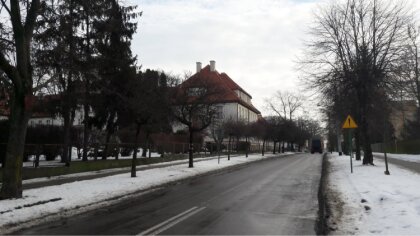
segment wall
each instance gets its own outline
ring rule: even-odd
[[[386,146],[386,150],[388,153],[405,154],[420,154],[420,140],[406,140],[404,141],[400,141],[387,143]],[[383,152],[382,143],[371,144],[372,150],[374,152]]]
[[[224,107],[222,108],[223,114],[223,120],[226,121],[230,119],[236,121],[238,116],[237,103],[227,103],[225,104],[220,104],[220,106]]]
[[[401,134],[403,130],[404,126],[404,124],[407,120],[411,121],[415,120],[416,116],[417,109],[415,101],[403,101],[399,102],[395,102],[392,107],[391,111],[390,120],[394,128],[395,133],[395,137],[400,140],[402,139]]]
[[[29,127],[30,126],[41,125],[53,125],[60,126],[64,125],[64,121],[62,117],[59,115],[54,116],[56,117],[38,117],[30,118],[28,122]],[[82,109],[78,109],[75,113],[75,117],[73,122],[73,126],[83,125],[83,120],[84,118]],[[89,115],[93,115],[92,111]]]
[[[239,104],[238,105],[238,115],[239,119],[244,121],[247,122],[251,123],[257,121],[258,117],[258,115],[254,112],[246,107]]]
[[[251,104],[251,97],[239,90],[235,90],[235,92],[239,98],[249,104]]]

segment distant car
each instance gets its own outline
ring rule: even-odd
[[[312,139],[311,146],[311,153],[314,154],[316,152],[320,153],[321,155],[323,151],[322,146],[322,141],[319,139]]]

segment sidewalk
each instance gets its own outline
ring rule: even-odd
[[[353,161],[353,173],[350,172],[350,165],[349,156],[339,156],[335,153],[328,157],[330,167],[328,179],[327,196],[330,212],[328,225],[330,230],[330,234],[339,235],[373,235],[418,235],[420,231],[420,225],[418,224],[420,217],[420,190],[418,187],[420,176],[417,172],[403,168],[390,162],[389,165],[390,175],[384,175],[385,165],[383,160],[377,159],[374,166],[368,165],[364,165],[359,161]],[[417,163],[407,162],[411,164]]]
[[[399,166],[414,172],[419,173],[420,173],[420,164],[419,162],[415,162],[404,160],[399,159],[392,157],[392,154],[387,154],[387,156],[388,162]],[[384,154],[382,153],[375,153],[373,154],[374,158],[377,158],[383,161],[384,161]],[[390,171],[392,171],[391,169]]]

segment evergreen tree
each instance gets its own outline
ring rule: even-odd
[[[93,110],[95,114],[94,121],[94,125],[101,128],[105,125],[106,131],[105,149],[103,153],[103,159],[106,159],[108,152],[108,144],[112,135],[114,134],[117,128],[117,121],[118,115],[125,102],[123,98],[127,97],[126,90],[126,85],[131,78],[135,73],[134,69],[136,60],[131,51],[131,40],[137,28],[137,23],[131,22],[142,14],[136,13],[134,6],[121,6],[117,0],[108,0],[105,5],[104,18],[95,24],[95,29],[97,33],[97,39],[94,44],[98,51],[98,56],[97,60],[98,66],[98,76],[92,84],[95,90],[100,91],[99,95],[95,97],[93,105]]]

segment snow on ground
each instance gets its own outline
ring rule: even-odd
[[[52,180],[63,179],[67,179],[77,177],[94,176],[98,174],[111,174],[117,172],[123,171],[123,170],[127,171],[128,174],[131,170],[131,166],[128,167],[114,168],[98,170],[99,171],[93,171],[83,172],[71,174],[61,175],[57,176],[45,177],[23,180],[23,183],[26,184],[32,183],[47,182]],[[141,167],[148,168],[148,167],[155,168],[166,165],[171,164],[171,165],[183,163],[189,160],[187,159],[182,159],[184,160],[179,160],[168,162],[162,162],[151,164],[142,164],[137,166],[137,167]],[[194,162],[198,162],[211,159],[218,158],[214,156],[209,157],[195,158]],[[234,153],[232,157],[236,155]],[[0,185],[1,187],[1,182]]]
[[[416,173],[400,168],[394,164],[389,164],[389,168],[391,175],[384,175],[385,166],[384,162],[375,159],[375,166],[363,166],[360,161],[353,161],[354,167],[354,173],[350,174],[350,161],[349,156],[340,156],[333,154],[329,159],[331,165],[329,179],[329,188],[335,190],[339,195],[344,204],[342,209],[342,217],[337,226],[337,230],[330,233],[333,234],[390,234],[399,235],[414,234],[418,235],[420,232],[420,175]],[[333,213],[333,217],[339,215],[336,207]]]
[[[45,155],[40,155],[39,164],[39,166],[44,167],[49,167],[64,166],[64,163],[61,163],[60,156],[57,156],[55,160],[50,161],[46,161],[45,159]],[[29,157],[27,162],[23,162],[23,167],[33,167],[34,165],[33,160],[34,162],[35,156],[33,155]],[[82,159],[79,159],[77,153],[77,149],[73,147],[72,150],[72,157],[71,161],[82,161]],[[123,156],[119,153],[119,158],[120,160],[125,159],[132,159],[132,153],[128,156]],[[154,157],[160,157],[161,155],[155,152],[152,152],[151,155],[152,159]],[[143,148],[139,148],[139,152],[138,153],[137,158],[145,158],[141,156]],[[110,160],[114,160],[116,158],[111,156],[106,159]],[[88,160],[94,160],[94,157],[88,157]],[[146,158],[148,158],[149,153],[147,151],[147,156]],[[99,160],[103,157],[99,156],[98,158]]]
[[[391,154],[387,153],[387,157],[395,159],[404,160],[402,161],[416,162],[420,163],[420,155],[408,154]],[[374,153],[374,154],[383,156],[383,153]]]
[[[61,213],[66,210],[79,208],[87,205],[102,203],[109,199],[121,197],[154,187],[166,183],[182,179],[223,168],[244,163],[256,161],[274,156],[271,154],[262,157],[259,153],[247,157],[243,156],[232,157],[228,162],[226,157],[222,157],[219,165],[217,159],[208,160],[194,163],[194,168],[187,168],[186,164],[176,165],[142,171],[137,171],[137,178],[131,178],[129,173],[122,174],[101,178],[76,182],[53,186],[27,190],[23,192],[24,197],[20,199],[4,200],[0,201],[0,234],[5,233],[7,229],[7,225],[43,218],[44,216],[56,213]],[[52,200],[56,201],[32,206],[29,205]]]

